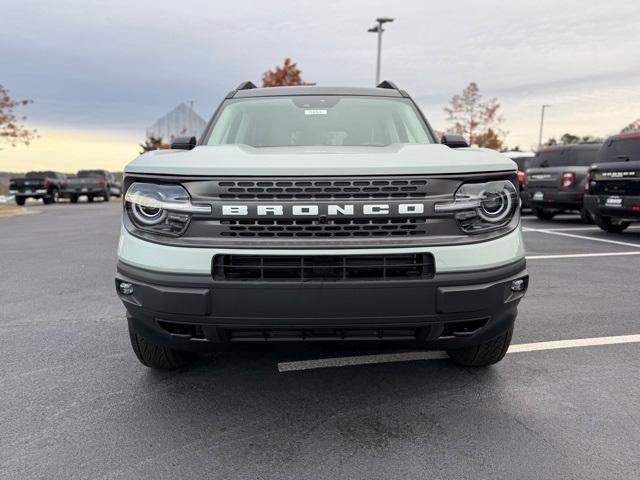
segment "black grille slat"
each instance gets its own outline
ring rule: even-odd
[[[349,256],[323,255],[264,256],[260,255],[215,255],[213,263],[213,275],[215,280],[258,281],[284,280],[301,282],[312,281],[386,280],[417,280],[434,277],[435,268],[433,256],[428,253],[412,253],[410,254],[375,255],[353,255]]]
[[[320,181],[282,181],[268,182],[260,180],[227,180],[218,182],[219,194],[220,198],[229,199],[289,199],[293,200],[304,199],[354,199],[409,198],[422,198],[427,196],[426,187],[427,180],[356,180],[332,179]]]
[[[378,236],[391,234],[404,236],[415,235],[426,235],[427,218],[423,217],[417,218],[385,219],[369,219],[365,218],[347,219],[327,219],[326,223],[310,220],[271,220],[267,221],[259,220],[223,220],[223,224],[228,226],[228,231],[223,233],[227,236],[236,236],[241,232],[246,236],[258,236],[262,232],[273,232],[277,236],[321,236],[319,237],[354,235],[365,236],[371,235],[375,232]]]

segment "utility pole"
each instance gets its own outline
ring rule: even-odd
[[[538,150],[539,152],[542,148],[542,143],[543,127],[544,121],[545,109],[551,107],[551,105],[545,104],[543,104],[541,110],[541,116],[539,134]]]
[[[369,32],[378,34],[377,43],[377,51],[376,74],[376,78],[375,83],[376,87],[380,82],[381,62],[381,56],[382,34],[384,32],[383,25],[385,23],[389,23],[394,21],[394,18],[384,17],[380,17],[376,19],[377,25],[367,30]]]

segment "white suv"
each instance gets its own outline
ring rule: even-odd
[[[318,341],[403,341],[426,348],[445,349],[453,360],[465,366],[485,366],[501,360],[510,344],[518,304],[528,285],[518,206],[518,180],[515,163],[495,151],[468,148],[462,137],[445,136],[441,142],[408,94],[387,81],[374,88],[285,87],[261,89],[246,81],[225,97],[198,142],[195,137],[176,139],[171,149],[144,153],[125,168],[125,196],[116,289],[127,310],[132,347],[142,363],[153,368],[175,368],[187,364],[193,353],[214,350],[217,345],[239,342]]]

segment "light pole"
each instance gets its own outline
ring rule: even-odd
[[[377,86],[380,82],[381,58],[381,49],[382,33],[384,32],[383,25],[385,23],[389,23],[394,21],[394,18],[384,17],[380,17],[376,19],[377,25],[367,30],[369,32],[378,34],[377,51],[376,77],[375,85]]]
[[[538,150],[540,151],[542,148],[542,139],[543,129],[544,119],[545,109],[551,107],[551,105],[545,104],[543,104],[541,110],[541,116],[539,134]]]

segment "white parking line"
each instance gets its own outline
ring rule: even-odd
[[[278,363],[278,371],[282,372],[361,365],[423,360],[445,359],[449,357],[442,351],[416,351],[399,353],[342,357]],[[511,345],[507,354],[549,350],[635,343],[640,343],[640,334],[630,335],[589,338],[562,340]]]
[[[568,233],[544,229],[527,228],[526,232],[527,231],[567,237],[571,238],[575,238],[594,241],[599,242],[640,248],[640,244],[619,241],[600,238],[589,237],[587,236]]]
[[[546,228],[543,230],[556,231],[603,231],[598,227],[562,227],[558,228],[552,227],[554,228]],[[522,229],[524,231],[537,231],[536,227],[529,227],[523,226]],[[628,227],[626,231],[640,229],[640,226],[633,226]]]
[[[526,260],[533,260],[556,259],[576,258],[595,257],[625,256],[640,255],[640,251],[634,251],[630,252],[618,252],[596,253],[574,254],[564,254],[542,255],[538,255],[526,256]]]

